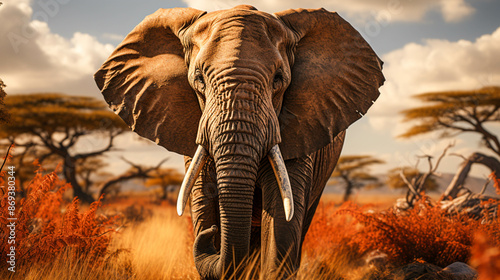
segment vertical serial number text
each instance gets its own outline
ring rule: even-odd
[[[17,218],[15,213],[16,207],[16,189],[15,166],[9,166],[8,168],[6,180],[8,193],[8,200],[7,204],[8,210],[8,221],[7,226],[9,230],[9,234],[7,242],[10,246],[7,255],[8,270],[15,273],[16,257],[16,222]]]

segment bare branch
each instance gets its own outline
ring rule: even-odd
[[[404,174],[403,169],[401,169],[400,172],[400,176],[405,184],[407,185],[410,190],[414,195],[419,196],[419,195],[412,184],[413,183],[410,183]]]
[[[5,158],[1,166],[0,167],[0,173],[3,168],[6,162],[11,149],[14,144],[11,144],[7,150]]]
[[[164,163],[169,160],[169,157],[167,157],[165,158],[158,163],[154,168],[155,169],[159,168]]]
[[[121,159],[133,167],[139,170],[143,169],[142,168],[141,166],[134,163],[130,161],[123,156],[120,156]]]
[[[488,114],[487,113],[481,121],[480,119],[481,123],[483,123],[489,121],[489,118],[493,116],[500,108],[500,106],[499,105],[495,105],[495,106]]]
[[[69,129],[67,126],[65,129],[65,137],[60,141],[59,142],[59,147],[62,147],[64,142],[68,139],[69,139],[70,135]]]
[[[156,166],[145,168],[130,161],[123,157],[120,158],[125,161],[137,170],[133,172],[128,172],[113,178],[103,183],[100,191],[100,195],[102,195],[113,185],[117,183],[129,180],[135,178],[151,178],[150,172],[158,169],[161,165],[169,159],[168,157],[160,161]]]
[[[471,129],[458,126],[445,123],[439,120],[437,122],[438,124],[447,128],[454,129],[464,132],[473,132],[477,131],[475,129]]]
[[[471,120],[467,118],[463,115],[457,114],[453,115],[458,119],[469,124],[473,126],[476,126],[479,121],[472,115],[468,114],[466,115],[471,117],[472,117],[472,118],[477,121],[475,122],[474,122]]]
[[[109,141],[107,146],[100,150],[95,151],[93,152],[75,155],[74,157],[76,160],[80,159],[84,159],[90,157],[96,156],[104,153],[113,149],[113,143],[116,136],[120,135],[124,131],[112,132],[113,131],[109,132]]]
[[[84,135],[89,134],[83,131],[76,131],[69,139],[69,143],[65,146],[68,148],[69,148],[75,145],[79,138]],[[64,141],[60,141],[61,145],[65,142]]]
[[[41,132],[33,131],[31,132],[40,139],[44,145],[52,151],[52,152],[57,154],[63,156],[61,153],[61,149],[57,147],[53,144],[51,134],[43,135],[45,133]]]
[[[491,178],[489,177],[487,177],[486,181],[481,190],[479,194],[482,195],[484,194],[486,190],[488,185],[491,181]]]
[[[440,164],[441,160],[445,157],[449,149],[455,146],[455,142],[453,141],[452,143],[448,144],[446,148],[443,151],[436,162],[434,169],[431,169],[432,173],[436,172],[437,169]]]
[[[450,156],[456,156],[462,158],[463,160],[467,160],[467,158],[460,154],[456,153],[451,153]]]
[[[464,183],[470,171],[472,164],[480,164],[485,166],[489,168],[493,172],[500,175],[500,162],[496,158],[479,153],[476,152],[472,154],[464,160],[463,164],[457,172],[444,193],[445,198],[456,198],[460,190],[463,189]]]

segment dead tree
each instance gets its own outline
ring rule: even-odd
[[[415,176],[410,180],[405,176],[403,168],[400,172],[400,175],[405,184],[407,185],[408,189],[405,200],[404,202],[399,202],[402,203],[401,208],[412,208],[414,204],[416,199],[420,199],[425,189],[425,186],[427,182],[432,175],[437,175],[436,171],[441,161],[444,157],[449,149],[455,145],[450,143],[443,151],[436,161],[435,166],[433,163],[433,157],[429,155],[420,156],[416,164],[415,168],[417,167],[420,159],[422,158],[426,158],[428,163],[428,170],[420,176]]]
[[[464,185],[473,164],[479,164],[483,165],[487,167],[498,176],[500,176],[500,162],[494,157],[489,156],[476,152],[466,158],[460,155],[456,155],[464,159],[463,163],[448,186],[444,194],[444,199],[455,199],[461,190],[465,189]]]
[[[439,206],[450,214],[457,213],[464,213],[476,218],[484,218],[483,213],[488,213],[490,218],[496,218],[498,213],[498,198],[484,195],[484,192],[489,181],[484,185],[480,193],[474,193],[465,187],[465,181],[471,168],[471,164],[478,163],[486,166],[496,174],[500,174],[500,162],[495,158],[478,153],[474,153],[468,158],[464,158],[465,160],[438,202]],[[408,180],[402,171],[400,176],[408,187],[408,191],[405,199],[398,200],[396,207],[399,210],[406,210],[413,207],[416,200],[422,198],[423,187],[430,176],[435,174],[441,160],[453,145],[448,145],[433,166],[432,157],[428,155],[422,156],[428,160],[429,170],[421,176]]]
[[[136,178],[148,179],[153,177],[152,172],[159,169],[163,163],[165,163],[169,158],[165,158],[156,165],[152,167],[146,167],[139,165],[135,164],[132,162],[122,157],[122,160],[128,163],[132,167],[128,171],[118,176],[112,178],[103,183],[100,192],[99,196],[107,193],[112,186],[118,183],[122,182]]]

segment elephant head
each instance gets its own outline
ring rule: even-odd
[[[109,105],[134,131],[171,151],[193,157],[179,196],[178,210],[181,215],[188,198],[191,187],[205,160],[210,156],[215,164],[221,227],[221,250],[197,259],[197,268],[204,267],[204,277],[218,277],[234,263],[239,264],[249,251],[252,208],[255,183],[261,161],[268,156],[281,186],[286,218],[292,219],[293,205],[284,160],[301,157],[312,153],[331,143],[336,136],[365,113],[379,94],[378,88],[383,84],[382,62],[354,28],[337,14],[323,10],[289,10],[274,14],[267,14],[249,6],[238,6],[232,9],[208,13],[190,8],[162,9],[147,17],[126,37],[95,75],[95,80]]]

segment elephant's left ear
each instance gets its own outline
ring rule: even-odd
[[[174,9],[161,9],[147,17],[128,34],[94,76],[96,83],[110,107],[138,134],[151,140],[171,151],[186,155],[193,156],[197,147],[195,141],[201,112],[196,94],[190,86],[187,77],[188,71],[185,61],[184,48],[182,42],[185,30],[206,12],[190,8],[176,8]]]
[[[284,95],[282,109],[279,117],[282,141],[280,145],[284,159],[300,157],[315,152],[333,141],[336,135],[364,115],[379,95],[379,88],[385,80],[382,71],[382,62],[368,44],[354,28],[336,13],[329,12],[323,9],[313,10],[304,10],[289,10],[275,14],[290,30],[296,44],[296,50],[294,54],[292,72],[292,81]]]

